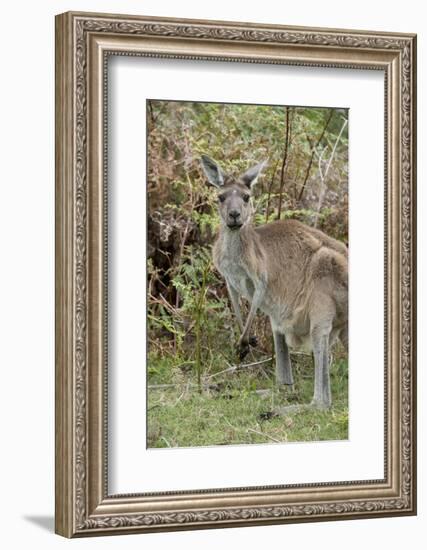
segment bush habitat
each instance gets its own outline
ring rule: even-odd
[[[225,171],[237,173],[264,159],[268,159],[268,164],[255,190],[255,224],[263,224],[276,219],[293,218],[316,227],[348,245],[348,111],[341,109],[159,101],[149,100],[147,104],[148,162],[147,331],[148,447],[171,447],[346,439],[348,435],[348,357],[339,346],[333,350],[331,363],[332,409],[328,411],[306,411],[284,417],[275,417],[270,414],[274,407],[289,403],[308,403],[312,397],[314,377],[312,356],[299,352],[292,353],[295,383],[293,391],[277,387],[274,378],[274,352],[269,320],[259,313],[252,329],[259,341],[257,348],[252,348],[243,365],[238,362],[236,346],[239,335],[223,279],[212,266],[211,249],[219,224],[214,190],[207,186],[198,158],[203,152],[218,161]]]

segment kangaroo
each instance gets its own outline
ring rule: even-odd
[[[252,226],[253,207],[250,193],[267,161],[257,164],[238,177],[227,175],[217,163],[206,155],[202,155],[201,164],[208,182],[218,189],[218,204],[221,223],[219,234],[213,248],[213,260],[215,266],[225,279],[231,302],[241,333],[238,343],[238,349],[241,360],[249,352],[249,345],[256,345],[256,339],[250,336],[251,325],[258,309],[269,316],[274,339],[276,362],[276,380],[279,385],[293,385],[293,378],[289,347],[313,352],[315,367],[314,397],[310,405],[297,405],[281,408],[277,413],[286,413],[304,406],[326,409],[331,407],[331,395],[329,371],[329,348],[338,337],[347,348],[348,342],[348,255],[346,246],[320,231],[295,220],[279,220],[257,227]],[[250,311],[244,324],[239,303],[240,296],[250,301]]]

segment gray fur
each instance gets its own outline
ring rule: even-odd
[[[211,158],[206,155],[201,155],[201,164],[208,181],[212,185],[219,188],[224,184],[224,175],[222,170]]]
[[[270,223],[254,228],[251,222],[253,211],[252,203],[248,194],[266,162],[260,163],[237,178],[226,175],[217,164],[208,157],[203,157],[202,164],[210,183],[222,181],[218,188],[221,228],[213,249],[213,258],[216,267],[225,278],[241,333],[238,346],[242,358],[249,348],[252,321],[258,309],[270,317],[276,352],[276,379],[279,384],[293,384],[292,370],[288,347],[310,350],[314,353],[315,369],[315,386],[312,407],[325,408],[331,407],[331,396],[329,374],[329,348],[337,337],[346,345],[348,336],[348,270],[347,247],[320,231],[294,220],[283,220]],[[252,304],[245,324],[243,322],[239,304],[239,296],[248,300]],[[295,406],[278,411],[284,413],[295,410]]]

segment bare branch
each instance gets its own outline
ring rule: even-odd
[[[254,433],[261,436],[269,439],[274,442],[279,443],[283,443],[283,440],[279,440],[273,437],[266,433],[261,432],[251,428],[248,428],[247,431],[250,432]]]
[[[309,162],[307,168],[304,180],[298,197],[298,201],[301,200],[309,177],[315,153],[323,138],[327,128],[331,120],[334,113],[334,109],[330,109],[330,113],[325,125],[314,147],[313,146]],[[310,144],[311,145],[310,140],[308,140]]]
[[[329,158],[324,172],[322,172],[322,162],[323,154],[327,148],[327,145],[319,156],[319,173],[321,181],[321,187],[318,200],[316,216],[315,218],[314,227],[317,227],[319,217],[321,208],[323,203],[326,192],[326,184],[325,182],[333,159],[339,142],[346,126],[349,120],[345,119],[342,127],[336,140],[331,154]]]
[[[285,176],[286,171],[288,162],[289,140],[290,132],[290,111],[289,107],[286,107],[286,129],[285,146],[283,159],[282,163],[280,180],[279,203],[278,208],[277,219],[280,219],[281,215],[282,201],[283,191]]]
[[[270,364],[272,359],[270,356],[269,358],[259,361],[247,364],[230,366],[229,368],[223,370],[213,374],[208,377],[209,380],[215,377],[225,373],[232,372],[243,369],[261,365],[270,362]]]
[[[268,189],[267,201],[266,210],[266,223],[268,223],[270,212],[270,207],[271,193],[275,177],[277,171],[278,165],[280,161],[277,161],[276,165],[275,165]]]

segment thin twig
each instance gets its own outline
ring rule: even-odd
[[[289,107],[286,107],[286,131],[285,144],[284,155],[282,164],[281,169],[280,182],[279,203],[278,208],[277,219],[280,219],[282,206],[283,190],[288,157],[289,144],[290,126],[290,116]]]
[[[161,292],[158,293],[159,297],[160,298],[157,298],[151,294],[148,296],[150,300],[152,303],[156,303],[163,306],[171,315],[176,316],[180,316],[179,310],[175,309],[174,307],[170,305],[166,298],[165,298]]]
[[[254,393],[261,396],[268,395],[270,395],[272,391],[272,389],[270,388],[268,389],[250,390],[249,393]]]
[[[170,384],[148,385],[148,390],[162,390],[185,386],[184,390],[178,399],[175,403],[175,405],[180,401],[185,394],[185,392],[190,390],[190,388],[199,388],[198,384],[188,382],[187,384],[182,383]],[[261,396],[270,394],[272,390],[270,389],[260,389],[256,390],[249,390],[248,393],[253,393]],[[207,389],[215,389],[215,386],[212,386],[212,384],[202,384],[202,388]],[[147,410],[150,410],[161,405],[155,405]]]
[[[164,441],[169,449],[170,447],[171,449],[171,446],[168,440],[163,436],[161,436],[160,439]]]
[[[275,177],[280,160],[278,160],[274,168],[268,188],[267,200],[265,220],[267,224],[269,219],[270,213],[270,207],[271,193]]]
[[[320,144],[322,140],[328,126],[332,118],[335,109],[331,109],[329,115],[329,116],[323,129],[315,145],[312,149],[310,159],[307,168],[304,180],[298,197],[298,201],[301,201],[306,185],[307,181],[309,177],[315,153],[317,148]]]
[[[331,154],[327,163],[326,168],[324,172],[322,172],[322,160],[323,154],[327,147],[325,147],[319,157],[319,173],[321,180],[321,190],[320,190],[314,227],[317,227],[319,217],[324,198],[326,191],[326,186],[325,182],[333,159],[339,142],[346,126],[348,121],[345,119],[342,127],[337,138],[335,143]]]
[[[214,373],[205,379],[210,380],[213,378],[225,373],[232,372],[243,369],[261,365],[267,363],[271,361],[271,357],[266,359],[256,362],[240,365],[231,366],[228,368],[218,372]],[[148,389],[167,389],[182,386],[186,383],[182,382],[180,383],[161,384],[155,385],[147,385]],[[196,387],[198,385],[191,383],[187,383],[188,386]],[[212,384],[202,384],[206,388],[210,388]]]
[[[153,385],[149,385],[146,387],[150,390],[156,390],[167,389],[176,387],[184,385],[183,383],[179,384],[178,383],[176,384],[165,384]]]
[[[266,363],[271,362],[271,357],[268,358],[260,361],[242,365],[235,365],[223,370],[213,374],[208,377],[208,379],[211,379],[222,374],[229,372],[235,372],[235,371],[243,369],[261,365]]]
[[[252,432],[256,434],[267,438],[277,443],[281,443],[283,442],[273,437],[268,434],[261,432],[251,428],[248,428],[247,430],[248,432]]]

